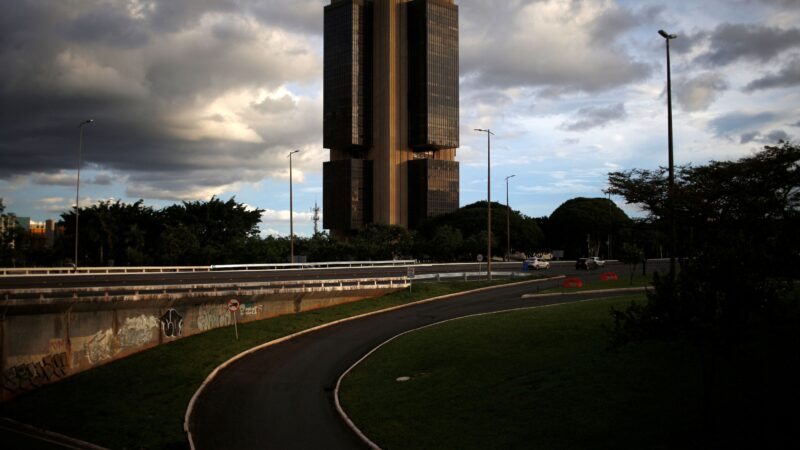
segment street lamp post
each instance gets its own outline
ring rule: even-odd
[[[492,262],[491,249],[492,245],[491,226],[491,144],[491,135],[495,134],[491,132],[490,129],[475,129],[475,131],[483,132],[487,132],[487,277],[490,282],[492,278],[491,266]]]
[[[80,179],[80,172],[82,160],[82,139],[84,126],[94,122],[94,119],[87,119],[79,124],[79,143],[78,156],[77,173],[76,192],[75,227],[74,270],[77,273],[79,261],[78,262],[79,236],[79,201]]]
[[[505,177],[506,185],[506,195],[507,217],[507,245],[506,260],[510,262],[510,218],[509,195],[509,179],[515,177],[515,174]]]
[[[671,233],[670,243],[671,247],[670,262],[670,279],[674,282],[676,268],[675,259],[677,251],[677,242],[676,223],[674,199],[674,171],[672,118],[671,95],[671,80],[669,41],[678,37],[674,34],[669,34],[662,29],[657,32],[665,39],[666,47],[667,87],[668,125],[668,195],[670,219]]]
[[[290,263],[294,263],[294,247],[293,224],[293,199],[292,176],[292,155],[299,152],[299,150],[293,150],[288,154],[289,162],[289,170],[290,192]]]

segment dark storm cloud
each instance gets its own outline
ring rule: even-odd
[[[206,13],[213,12],[231,12],[237,10],[237,2],[232,0],[158,0],[154,1],[143,1],[139,14],[149,22],[154,31],[161,32],[175,32],[191,26]]]
[[[588,107],[579,109],[576,115],[578,119],[570,123],[565,123],[560,127],[569,131],[583,131],[598,127],[604,126],[612,122],[621,120],[627,117],[627,113],[623,102],[605,107]]]
[[[777,114],[769,112],[756,113],[734,112],[718,117],[710,121],[709,126],[714,131],[717,136],[722,137],[738,132],[747,131],[751,132],[759,127],[776,119]]]
[[[330,4],[330,0],[291,0],[291,7],[287,7],[287,0],[263,0],[251,3],[248,7],[253,14],[263,23],[277,26],[306,34],[321,35],[323,30],[323,6]]]
[[[781,9],[800,9],[800,3],[796,0],[751,0],[751,1],[768,5],[777,7]]]
[[[104,5],[88,12],[61,26],[64,36],[76,42],[86,44],[90,44],[94,42],[100,42],[110,46],[117,45],[123,47],[139,47],[146,44],[149,39],[149,32],[143,21],[134,19],[128,14],[110,5]]]
[[[784,130],[774,130],[765,135],[760,132],[756,131],[745,133],[741,135],[740,142],[742,144],[746,144],[752,142],[760,143],[768,145],[776,144],[782,141],[789,141],[790,137]]]
[[[800,84],[800,57],[795,57],[777,72],[757,79],[749,83],[744,89],[746,91],[752,91],[764,89],[792,87]]]
[[[89,117],[97,121],[84,129],[83,157],[87,166],[110,171],[127,179],[133,192],[157,192],[160,197],[188,198],[193,193],[244,181],[257,181],[285,165],[271,155],[291,146],[317,145],[321,115],[317,99],[295,98],[287,92],[274,98],[265,95],[287,84],[313,83],[322,75],[319,52],[301,36],[262,25],[267,20],[250,13],[252,2],[179,0],[129,2],[84,0],[73,2],[16,1],[6,5],[0,19],[0,124],[0,180],[31,174],[35,184],[67,184],[61,170],[73,171],[77,160],[78,123]],[[99,185],[112,182],[107,175],[92,180]]]
[[[759,25],[743,24],[721,24],[708,34],[710,49],[705,53],[698,57],[698,61],[704,64],[713,66],[726,65],[741,60],[749,60],[763,63],[771,60],[787,49],[800,47],[800,32],[797,28],[783,29]]]

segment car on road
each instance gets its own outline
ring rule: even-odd
[[[590,257],[587,259],[593,260],[597,267],[604,267],[605,263],[605,261],[600,259],[600,258],[596,256],[594,257]]]
[[[598,268],[599,266],[596,261],[590,258],[580,258],[576,261],[575,268],[577,270],[589,270]]]
[[[536,257],[527,259],[523,263],[523,270],[535,270],[550,269],[550,263],[541,259]]]

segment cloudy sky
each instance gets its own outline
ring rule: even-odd
[[[0,192],[8,211],[39,220],[56,217],[74,203],[79,123],[89,117],[97,121],[84,129],[81,205],[105,199],[138,200],[159,207],[179,201],[235,196],[238,201],[266,210],[261,228],[264,233],[288,234],[288,152],[295,147],[295,229],[302,234],[312,233],[311,207],[322,200],[321,166],[328,156],[322,144],[322,34],[323,0],[9,0],[0,16]],[[637,0],[456,0],[460,7],[461,103],[461,205],[486,198],[485,136],[471,130],[489,127],[496,133],[492,143],[492,199],[505,200],[505,176],[515,174],[510,184],[511,207],[531,216],[549,215],[560,203],[577,196],[601,196],[609,171],[667,164],[665,51],[659,28],[680,36],[671,43],[676,162],[680,164],[739,158],[780,140],[800,136],[800,0],[712,0],[669,2]]]

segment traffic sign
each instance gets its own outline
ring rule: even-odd
[[[239,308],[240,304],[238,300],[236,299],[230,299],[227,304],[229,311],[234,312],[236,312]]]
[[[478,262],[482,262],[483,260],[483,256],[482,254],[478,254],[477,256],[477,260]]]
[[[407,270],[407,277],[410,278],[414,278],[415,274],[415,268],[413,267],[408,267]]]

